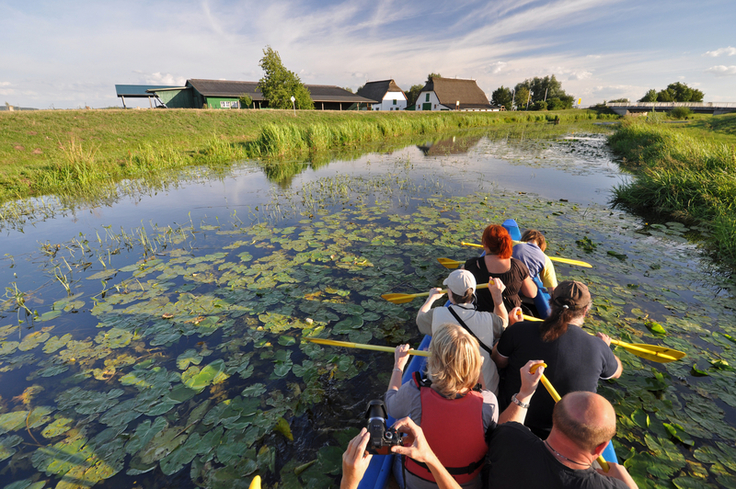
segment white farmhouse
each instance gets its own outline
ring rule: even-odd
[[[496,111],[500,109],[492,106],[484,92],[478,86],[475,80],[469,79],[431,77],[428,83],[423,87],[415,104],[415,110],[420,111],[452,110],[469,111]]]
[[[358,90],[357,95],[377,101],[369,107],[373,110],[383,110],[387,111],[394,110],[405,110],[407,106],[407,97],[401,88],[397,85],[393,79],[388,80],[368,82]]]

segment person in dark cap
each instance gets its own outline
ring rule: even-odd
[[[622,364],[610,349],[610,337],[601,333],[593,336],[582,330],[583,323],[592,303],[587,285],[577,281],[563,281],[556,287],[550,301],[551,315],[542,322],[522,321],[508,327],[493,350],[492,357],[499,369],[506,369],[499,387],[499,406],[502,410],[513,401],[512,396],[520,388],[519,368],[531,359],[542,359],[547,365],[546,376],[562,397],[568,392],[581,391],[597,392],[598,380],[617,378],[622,374]],[[531,402],[525,424],[540,438],[546,438],[551,430],[554,401],[547,391],[538,393]]]

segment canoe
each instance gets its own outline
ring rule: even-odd
[[[394,455],[374,455],[359,485],[359,489],[384,489],[388,487],[388,483],[392,470]],[[535,282],[538,286],[539,290],[535,303],[538,312],[544,317],[549,314],[549,303],[550,297],[539,278],[535,276]],[[427,357],[413,356],[408,365],[402,378],[402,384],[410,380],[414,372],[422,370],[426,364]],[[520,240],[521,236],[518,225],[514,219],[504,221],[503,226],[507,229],[514,240]],[[609,443],[602,455],[604,459],[610,462],[618,462],[612,442]],[[428,349],[431,339],[430,334],[425,336],[417,349],[424,350]],[[391,426],[396,420],[389,416],[386,425]]]

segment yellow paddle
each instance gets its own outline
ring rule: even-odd
[[[249,489],[261,489],[261,477],[258,475],[256,475],[249,486]]]
[[[318,338],[312,338],[304,337],[303,340],[309,341],[317,344],[342,347],[362,349],[385,352],[395,352],[395,347],[382,346],[341,341]],[[423,356],[427,357],[430,356],[430,352],[425,350],[420,350],[410,349],[408,352],[409,355]]]
[[[592,268],[592,265],[588,263],[583,261],[565,258],[553,256],[549,256],[550,260],[557,262],[571,265],[575,265],[587,268]],[[483,245],[461,241],[460,245],[474,247],[483,248]],[[518,241],[513,241],[516,243],[521,243]],[[465,262],[459,262],[460,264]]]
[[[421,293],[409,294],[397,293],[393,293],[383,294],[381,297],[386,300],[393,303],[397,304],[401,304],[411,302],[414,298],[419,297],[428,296],[430,292],[423,292]],[[476,290],[481,289],[488,288],[488,283],[484,284],[480,284],[476,286]],[[441,293],[446,293],[448,289],[443,289]]]
[[[556,403],[560,401],[561,397],[554,387],[552,385],[544,374],[542,374],[540,380],[550,395]],[[607,461],[600,456],[599,456],[597,460],[602,469],[606,472],[608,472],[610,468]],[[535,373],[537,369],[540,365],[546,368],[548,364],[542,363],[533,366],[530,370],[531,373]]]
[[[678,350],[657,345],[641,344],[631,344],[619,340],[611,339],[611,344],[619,346],[633,354],[642,358],[660,363],[667,363],[676,361],[686,356],[686,353]],[[524,315],[524,320],[531,321],[543,321],[541,319],[526,315]],[[595,333],[587,332],[592,335]]]

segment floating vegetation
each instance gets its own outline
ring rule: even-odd
[[[447,272],[435,259],[440,256],[469,257],[474,253],[458,243],[478,240],[484,225],[511,217],[546,233],[550,253],[592,262],[592,269],[557,266],[560,278],[586,281],[594,297],[594,310],[586,325],[627,342],[659,344],[687,352],[686,361],[654,364],[618,348],[625,369],[621,380],[606,382],[600,391],[616,406],[619,427],[615,442],[618,454],[642,488],[674,484],[678,487],[731,487],[736,473],[736,396],[732,392],[736,328],[730,279],[703,269],[697,247],[686,240],[690,229],[674,222],[650,227],[621,212],[503,192],[462,194],[448,191],[431,176],[420,185],[391,172],[371,177],[336,176],[318,179],[292,189],[274,189],[271,199],[245,217],[167,225],[147,224],[135,230],[104,228],[93,234],[58,243],[44,242],[24,265],[28,273],[45,275],[49,285],[32,293],[8,283],[0,336],[0,476],[18,487],[89,487],[99,482],[158,487],[177,482],[198,487],[244,487],[258,474],[269,487],[333,487],[339,476],[342,451],[363,423],[364,404],[384,391],[391,365],[391,355],[318,346],[301,340],[309,335],[389,346],[421,339],[413,320],[419,304],[396,305],[380,299],[381,293],[426,290],[441,283]],[[18,300],[39,316],[31,322],[26,313]],[[55,273],[68,275],[65,288]]]

